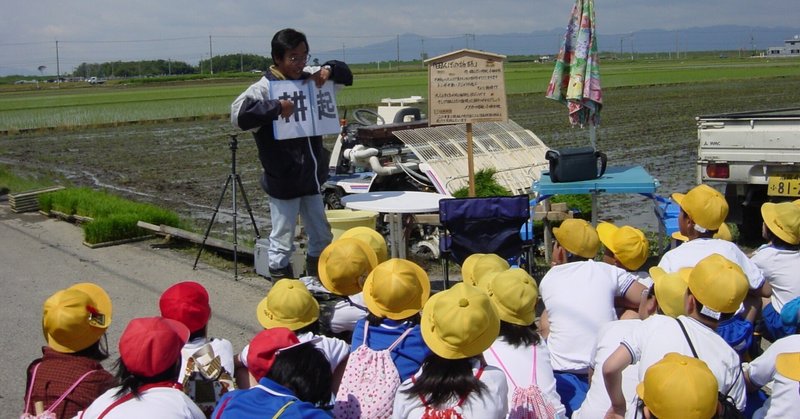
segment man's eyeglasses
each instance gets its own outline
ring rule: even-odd
[[[290,63],[294,64],[295,63],[307,63],[310,59],[311,56],[308,54],[304,55],[298,56],[291,56],[287,57],[287,59]]]

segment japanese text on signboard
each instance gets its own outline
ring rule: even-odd
[[[429,117],[431,124],[445,124],[494,121],[503,121],[507,119],[507,111],[502,61],[467,55],[456,57],[450,60],[431,63],[429,70],[429,86],[430,100]]]
[[[288,139],[301,137],[314,136],[339,133],[340,128],[333,83],[329,81],[319,88],[311,81],[306,82],[290,80],[272,81],[270,85],[270,97],[274,99],[291,101],[294,105],[294,113],[287,118],[279,118],[273,122],[274,131],[276,139]]]

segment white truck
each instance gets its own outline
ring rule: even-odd
[[[763,202],[788,200],[800,198],[800,108],[757,111],[699,116],[697,120],[699,146],[698,151],[697,174],[698,183],[706,183],[719,186],[724,192],[730,207],[728,221],[740,225],[740,232],[746,240],[756,240],[760,237],[761,227],[760,207]]]

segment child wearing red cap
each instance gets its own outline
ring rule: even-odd
[[[80,414],[79,418],[104,418],[108,419],[131,418],[185,418],[202,419],[207,417],[182,390],[177,382],[180,364],[181,350],[189,337],[189,329],[183,324],[177,321],[160,317],[132,319],[123,332],[119,342],[120,357],[117,366],[117,378],[121,381],[121,386],[110,389],[94,401],[85,411]]]
[[[232,343],[225,339],[208,337],[207,328],[211,313],[208,291],[200,284],[192,281],[184,281],[172,285],[163,292],[158,303],[162,317],[182,322],[189,330],[191,335],[181,351],[181,365],[178,382],[182,384],[184,390],[201,409],[209,415],[213,410],[221,394],[236,388],[233,377],[234,367],[234,353]],[[212,387],[205,390],[197,386]]]
[[[315,406],[325,404],[330,400],[331,370],[325,357],[311,342],[300,342],[293,332],[282,326],[261,331],[250,343],[247,358],[248,371],[258,380],[258,385],[248,389],[235,390],[224,395],[211,417],[222,419],[285,417],[290,418],[330,418],[329,413]]]

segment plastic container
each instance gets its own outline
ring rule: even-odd
[[[333,234],[333,240],[337,240],[345,231],[351,228],[361,226],[376,229],[376,221],[378,216],[378,212],[358,210],[337,209],[335,210],[326,210],[326,217],[331,226],[331,230]]]

